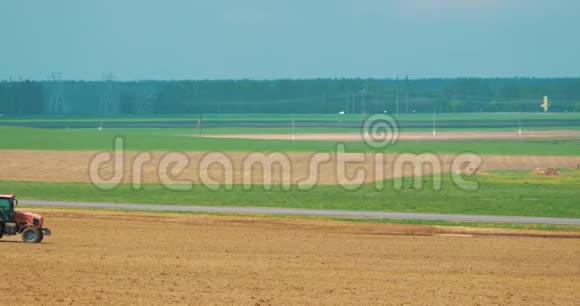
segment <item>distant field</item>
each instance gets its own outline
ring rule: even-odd
[[[442,189],[438,191],[432,189],[432,177],[423,177],[424,185],[422,189],[413,189],[411,178],[403,180],[405,188],[401,190],[394,190],[392,180],[386,180],[385,190],[379,191],[372,185],[366,185],[355,191],[347,191],[339,186],[318,186],[311,190],[302,191],[295,188],[291,191],[284,191],[277,185],[270,191],[265,191],[260,185],[248,191],[236,185],[232,191],[211,191],[198,184],[190,191],[173,191],[165,189],[162,185],[153,184],[145,185],[143,190],[133,191],[129,185],[123,185],[111,191],[102,191],[87,183],[51,183],[0,181],[0,189],[14,192],[24,199],[100,202],[226,206],[244,206],[331,209],[468,214],[534,216],[557,217],[580,217],[580,206],[577,201],[580,194],[580,170],[567,170],[560,176],[553,177],[531,176],[527,172],[509,171],[494,172],[490,175],[480,175],[469,178],[479,183],[480,188],[476,191],[464,191],[455,186],[447,174],[443,176]]]
[[[297,134],[318,133],[361,133],[361,127],[341,127],[301,128],[296,128],[292,129],[290,125],[289,127],[277,128],[218,128],[203,128],[201,132],[202,135],[236,134],[292,134],[293,132]],[[444,127],[440,127],[436,129],[438,132],[451,131],[471,131],[475,132],[480,131],[512,131],[516,133],[519,127],[515,125],[511,127],[464,127],[460,128]],[[580,130],[580,121],[579,125],[561,126],[537,126],[529,127],[523,126],[522,130],[524,131],[562,130]],[[411,127],[407,127],[405,128],[400,128],[399,131],[404,132],[431,132],[433,128]],[[194,134],[195,129],[191,128],[192,129],[181,129],[186,134]]]
[[[192,135],[192,130],[188,129],[105,129],[101,131],[94,129],[47,129],[8,127],[0,127],[0,149],[61,150],[112,150],[113,140],[116,136],[124,137],[127,150],[136,151],[209,151],[248,152],[252,151],[273,152],[327,152],[335,150],[336,143],[331,141],[305,141],[273,140],[219,139],[188,137],[182,135]],[[382,152],[400,153],[404,152],[413,153],[457,153],[470,152],[482,154],[521,155],[580,155],[580,140],[550,140],[548,141],[435,141],[402,141],[384,148]],[[372,152],[376,150],[361,142],[350,142],[346,144],[347,152]]]
[[[123,116],[91,117],[75,116],[71,117],[61,116],[17,117],[5,116],[0,118],[0,122],[121,122],[144,121],[168,121],[189,122],[198,120],[200,114],[192,114],[188,115],[170,115],[148,116]],[[366,116],[359,114],[296,114],[293,116],[291,114],[203,114],[203,120],[220,121],[291,121],[294,116],[294,121],[362,121]],[[580,112],[562,113],[548,113],[539,112],[535,113],[444,113],[436,114],[437,120],[446,121],[479,120],[491,121],[502,120],[580,120]],[[434,115],[430,113],[403,113],[399,114],[388,114],[402,121],[431,121]]]
[[[298,115],[282,114],[210,114],[202,116],[201,129],[203,134],[224,134],[241,133],[245,134],[268,133],[291,133],[293,126],[296,133],[359,132],[367,116],[356,114],[339,115],[335,114],[302,114]],[[580,113],[442,113],[435,116],[435,125],[437,129],[443,131],[484,130],[515,131],[519,129],[528,130],[551,130],[556,129],[576,130],[580,129]],[[158,128],[183,130],[191,134],[197,126],[199,115],[137,117],[60,117],[56,116],[46,117],[0,117],[0,126],[64,129],[96,129],[100,126],[106,129],[151,129]],[[392,114],[398,128],[403,131],[430,131],[433,127],[433,114]]]

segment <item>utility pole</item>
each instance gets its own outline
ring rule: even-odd
[[[361,111],[363,114],[364,116],[366,113],[366,85],[364,85],[362,90],[361,97],[361,102],[362,104]]]
[[[294,143],[295,139],[295,122],[294,113],[292,113],[292,140]]]
[[[375,95],[373,96],[373,100],[375,107],[375,114],[378,113],[378,105],[377,96]]]
[[[201,136],[201,131],[202,117],[202,113],[200,113],[197,121],[196,126],[194,133],[195,135],[200,136]]]
[[[58,72],[52,72],[46,77],[49,82],[50,89],[49,107],[49,113],[56,114],[65,112],[64,111],[63,86],[62,73]]]
[[[395,84],[396,94],[396,111],[397,117],[399,114],[399,92],[398,79],[398,75],[397,75]]]
[[[153,115],[154,113],[154,101],[153,103],[154,98],[153,89],[151,88],[151,84],[147,85],[146,84],[147,88],[146,106],[146,112],[144,112],[148,115]]]
[[[107,115],[113,113],[114,100],[113,91],[113,83],[114,77],[111,71],[108,74],[104,76],[104,92],[100,102],[100,105],[101,111],[103,115]]]
[[[19,78],[18,88],[19,106],[18,114],[21,115],[22,115],[24,110],[23,91],[23,81],[21,75]]]
[[[522,135],[522,129],[521,114],[521,110],[518,106],[518,135]]]
[[[361,89],[358,94],[359,98],[360,113],[363,114],[363,93],[362,89]]]
[[[405,113],[408,113],[408,105],[409,87],[408,76],[406,76],[405,81]]]
[[[450,90],[451,90],[451,106],[447,108],[449,109],[446,111],[454,112],[456,111],[455,100],[454,84],[452,83]]]
[[[453,85],[451,89],[452,99],[451,98],[452,105],[455,105],[455,102],[454,95],[455,97],[454,92],[454,87]]]
[[[364,115],[366,115],[366,95],[368,90],[368,86],[365,84],[361,90],[361,113]]]
[[[144,115],[148,116],[153,114],[153,92],[149,83],[151,81],[139,81],[136,88],[137,94],[137,98],[136,113],[140,115]]]
[[[436,111],[435,104],[433,104],[433,122],[432,126],[433,128],[432,132],[433,136],[436,136]]]

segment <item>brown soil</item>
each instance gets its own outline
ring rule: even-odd
[[[479,304],[574,305],[580,300],[580,239],[501,237],[466,237],[455,235],[445,236],[446,228],[402,225],[368,224],[312,220],[144,214],[138,213],[45,210],[40,212],[54,233],[39,245],[17,243],[17,236],[0,240],[0,257],[2,262],[0,290],[9,294],[10,304],[252,304],[447,304],[470,305]]]
[[[90,182],[89,173],[90,162],[98,152],[84,151],[43,151],[21,150],[0,150],[0,180],[59,182]],[[478,173],[489,170],[506,169],[531,170],[540,167],[561,168],[559,169],[576,168],[580,163],[580,156],[510,156],[482,155],[483,163],[477,170]],[[310,170],[310,162],[315,153],[283,153],[290,163],[290,171],[286,172],[289,180],[293,183],[301,182],[309,176]],[[361,169],[365,172],[364,183],[382,179],[380,175],[375,175],[375,155],[371,154],[356,154],[348,153],[343,156],[353,156],[362,155],[366,161],[346,163],[346,178],[353,179],[357,170]],[[162,152],[152,152],[152,160],[144,164],[142,178],[143,183],[160,183],[160,174],[166,174],[171,171],[171,167],[159,170],[162,158],[168,153]],[[188,166],[173,179],[177,181],[185,181],[195,183],[200,183],[200,160],[208,153],[198,152],[191,152],[186,154],[190,162]],[[317,171],[318,175],[318,184],[338,184],[337,172],[336,155],[331,155],[332,160],[320,165]],[[242,163],[251,153],[230,153],[226,153],[233,166],[233,183],[244,183]],[[133,161],[139,152],[126,152],[123,182],[135,182],[133,172]],[[398,155],[390,154],[381,155],[384,160],[384,178],[388,179],[398,175],[394,170],[393,166]],[[254,167],[248,176],[253,184],[260,184],[264,182],[263,170],[259,167]],[[442,172],[450,172],[451,164],[456,155],[438,155]],[[219,165],[215,164],[209,168],[209,176],[224,183],[224,172]],[[113,162],[102,164],[100,171],[102,178],[111,178],[113,171]],[[272,181],[275,185],[283,182],[280,168],[274,167]],[[413,167],[406,163],[401,174],[405,176],[413,175]],[[431,167],[425,167],[423,174],[433,173]]]
[[[549,176],[555,176],[559,175],[559,172],[556,170],[558,169],[550,168],[537,168],[532,171],[532,174],[536,175]]]
[[[519,136],[517,131],[479,131],[475,132],[469,131],[450,132],[446,131],[438,131],[435,136],[430,132],[400,132],[397,138],[399,140],[431,140],[435,141],[446,140],[519,140],[569,138],[576,138],[580,137],[580,131],[572,130],[547,130],[543,131],[524,131]],[[302,133],[294,135],[294,140],[318,140],[341,141],[361,141],[363,138],[361,133]],[[292,140],[292,134],[223,134],[219,135],[205,135],[202,137],[219,138],[259,139],[272,140]]]

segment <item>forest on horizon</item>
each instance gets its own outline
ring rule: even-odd
[[[147,116],[172,114],[225,113],[381,113],[385,111],[389,113],[431,112],[435,110],[439,112],[539,112],[544,95],[550,98],[550,112],[580,112],[580,78],[455,78],[451,79],[319,79],[297,80],[194,80],[172,81],[75,81],[54,79],[43,81],[20,80],[0,81],[0,114],[9,116],[52,115],[106,115],[113,116],[132,115]]]

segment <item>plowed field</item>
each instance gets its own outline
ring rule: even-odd
[[[441,235],[449,231],[443,228],[402,225],[368,224],[314,220],[132,213],[47,210],[39,211],[54,234],[39,245],[22,244],[17,237],[3,238],[0,242],[0,289],[10,304],[51,304],[55,303],[130,304],[200,303],[205,304],[364,304],[504,304],[571,305],[580,302],[580,239],[478,236],[472,237]]]

